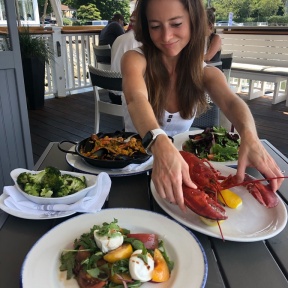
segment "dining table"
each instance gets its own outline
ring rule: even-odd
[[[288,287],[288,229],[287,224],[280,233],[267,239],[256,241],[231,241],[219,238],[213,237],[189,228],[199,241],[206,255],[208,266],[208,272],[205,287],[210,288],[272,288],[281,288]],[[55,226],[81,213],[61,218],[41,220],[26,219],[8,214],[0,210],[0,287],[6,288],[22,287],[21,280],[21,272],[26,255],[35,244],[42,237]],[[161,208],[151,193],[150,180],[151,182],[150,171],[142,173],[120,177],[111,177],[112,183],[110,193],[102,209],[113,208],[134,208],[151,211],[165,215],[174,219]],[[42,170],[49,165],[65,171],[71,171],[75,170],[66,160],[66,154],[58,149],[58,142],[51,142],[35,165],[34,170]],[[288,159],[268,141],[263,138],[262,143],[284,173],[288,176]],[[286,210],[288,201],[288,178],[283,183],[277,192],[284,203]],[[248,168],[247,173],[261,179],[260,173],[252,168]],[[170,287],[173,288],[192,288],[188,282],[186,287]],[[66,143],[68,149],[72,144]],[[194,255],[187,255],[188,258]],[[36,270],[42,267],[35,267]]]

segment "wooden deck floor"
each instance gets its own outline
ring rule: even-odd
[[[45,105],[43,109],[37,110],[28,110],[30,127],[34,160],[35,164],[42,153],[50,142],[58,142],[64,140],[68,140],[76,142],[88,137],[93,133],[94,125],[94,104],[93,91],[84,93],[75,94],[62,98],[49,99],[45,100]],[[270,97],[261,97],[247,102],[250,108],[255,120],[258,132],[260,138],[268,140],[288,158],[288,109],[283,102],[272,106]],[[111,132],[123,129],[120,117],[103,115],[101,119],[100,131]],[[241,97],[245,100],[245,96]]]

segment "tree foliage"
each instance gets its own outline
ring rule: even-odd
[[[121,13],[124,17],[127,22],[129,22],[130,14],[130,1],[128,0],[66,0],[62,3],[79,10],[80,6],[86,6],[90,4],[94,4],[100,12],[101,18],[99,19],[109,20],[112,18],[115,13]],[[96,18],[92,20],[97,20]]]
[[[268,17],[273,16],[279,14],[279,11],[284,11],[284,7],[287,0],[225,0],[205,0],[205,4],[216,9],[216,20],[227,20],[228,18],[229,12],[233,12],[233,20],[240,22],[246,22],[247,19],[253,19],[256,21],[263,21],[268,19]]]
[[[87,5],[83,5],[78,8],[80,9],[77,9],[77,17],[78,19],[87,20],[97,20],[101,19],[100,12],[98,8],[97,8],[95,4],[91,4]]]

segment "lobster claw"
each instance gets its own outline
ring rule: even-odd
[[[279,201],[279,199],[277,195],[272,191],[270,186],[269,184],[265,185],[259,182],[253,182],[254,179],[250,177],[250,176],[246,174],[245,177],[244,182],[249,181],[247,182],[252,181],[252,182],[247,184],[246,187],[247,189],[259,203],[266,207],[271,208],[272,208],[278,205]]]
[[[228,176],[221,184],[222,188],[224,189],[228,189],[232,187],[239,186],[244,186],[260,204],[266,207],[271,208],[275,207],[279,204],[279,199],[277,195],[272,191],[270,186],[269,184],[265,185],[264,185],[259,181],[263,181],[266,179],[260,180],[256,180],[258,179],[253,178],[247,174],[245,174],[244,181],[240,183],[237,183],[236,175],[232,176]]]
[[[183,184],[183,189],[184,201],[185,205],[194,212],[199,215],[213,220],[224,220],[228,218],[228,217],[225,210],[219,203],[215,201],[211,198],[204,192],[200,190],[191,188],[184,185]]]

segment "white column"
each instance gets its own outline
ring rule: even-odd
[[[62,48],[62,40],[61,27],[53,26],[52,27],[53,31],[51,39],[52,39],[50,43],[53,47],[55,61],[52,60],[53,74],[53,84],[56,89],[56,97],[65,97],[66,95],[65,82],[66,82],[65,78],[64,61],[64,50],[66,50]]]
[[[59,27],[63,26],[62,12],[61,9],[61,1],[59,0],[50,0],[51,5],[56,18],[57,24]]]

